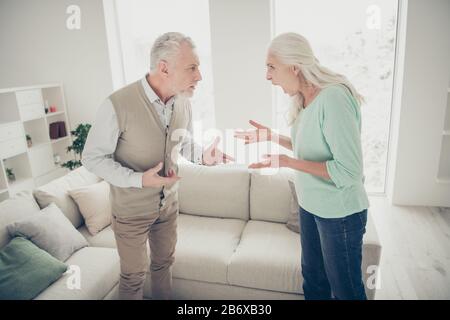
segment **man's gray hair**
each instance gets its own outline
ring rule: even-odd
[[[187,43],[193,50],[196,47],[190,37],[188,37],[181,33],[177,32],[167,32],[157,38],[154,43],[151,50],[150,57],[150,71],[156,71],[158,64],[161,60],[170,61],[178,54],[180,47],[181,43]]]

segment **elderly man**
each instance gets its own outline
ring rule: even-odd
[[[174,261],[174,255],[177,238],[178,197],[177,192],[178,171],[175,154],[179,151],[189,160],[199,164],[212,165],[234,159],[221,152],[217,147],[218,138],[206,151],[192,141],[192,119],[191,108],[188,98],[192,96],[198,82],[202,79],[199,69],[199,60],[194,50],[195,46],[190,38],[178,33],[172,32],[161,35],[155,42],[151,50],[150,61],[150,72],[143,78],[111,94],[99,108],[95,122],[90,131],[84,148],[82,164],[90,171],[109,182],[111,186],[112,225],[120,258],[121,269],[119,289],[119,299],[142,299],[146,272],[148,268],[148,258],[146,244],[148,239],[150,247],[152,294],[153,299],[170,299],[172,279],[171,268]],[[188,133],[180,143],[171,138],[181,131],[186,129]]]

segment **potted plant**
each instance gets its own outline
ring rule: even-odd
[[[14,182],[16,179],[15,175],[12,168],[6,168],[6,171],[7,177],[9,181],[10,182]]]
[[[77,137],[73,141],[72,145],[67,147],[67,152],[73,151],[75,154],[75,159],[70,160],[60,165],[63,167],[73,170],[76,168],[81,166],[81,157],[87,137],[89,131],[92,125],[88,124],[79,124],[75,130],[71,131],[71,135]]]
[[[28,147],[31,147],[32,145],[32,140],[30,135],[28,134],[26,134],[26,138]]]

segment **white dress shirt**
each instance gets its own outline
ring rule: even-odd
[[[82,163],[87,169],[108,182],[116,186],[125,188],[130,187],[142,188],[142,172],[136,172],[129,168],[123,166],[112,158],[116,148],[120,133],[117,117],[111,100],[108,97],[100,106],[97,112],[95,121],[90,130],[84,148],[82,155]],[[146,76],[140,81],[149,100],[155,108],[163,124],[168,128],[172,114],[174,102],[174,97],[170,98],[165,105],[151,87],[147,81]],[[193,137],[192,118],[187,129],[190,133],[190,136],[185,138],[181,147],[181,154],[190,161],[200,164],[202,163],[202,147],[193,141]],[[194,149],[194,154],[191,153]]]

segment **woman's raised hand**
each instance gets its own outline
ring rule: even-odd
[[[256,128],[257,129],[240,131],[235,131],[234,136],[235,138],[243,140],[245,144],[249,144],[258,142],[271,141],[272,137],[272,134],[271,129],[256,122],[257,121],[250,120],[249,122],[252,126]]]

